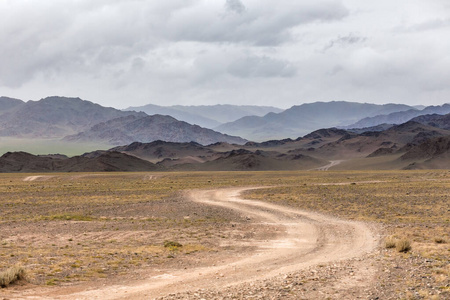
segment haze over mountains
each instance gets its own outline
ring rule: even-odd
[[[445,104],[441,106],[431,106],[425,107],[421,110],[415,109],[411,109],[404,111],[399,111],[386,114],[381,114],[371,117],[367,117],[359,121],[344,127],[347,128],[360,128],[376,126],[380,124],[401,124],[421,115],[436,114],[442,115],[450,113],[450,104]]]
[[[53,97],[27,102],[16,99],[0,97],[0,143],[8,143],[6,137],[36,141],[40,139],[58,141],[75,145],[90,143],[109,146],[110,150],[94,151],[72,159],[62,156],[34,156],[30,154],[8,154],[0,158],[0,171],[36,171],[125,170],[290,170],[319,168],[332,160],[346,161],[333,168],[363,169],[368,168],[450,168],[448,141],[450,134],[450,114],[441,115],[450,109],[449,104],[418,109],[405,105],[391,104],[381,105],[346,102],[318,102],[296,106],[281,112],[270,112],[262,116],[247,116],[216,127],[224,131],[240,132],[261,139],[245,139],[187,123],[167,115],[148,115],[144,112],[126,111],[103,107],[97,104],[77,98]],[[233,114],[258,113],[277,109],[266,107],[217,105],[213,106],[169,107],[175,110],[217,121],[232,119]],[[373,120],[402,120],[403,117],[409,120],[400,124],[377,123]],[[344,129],[355,124],[376,124],[372,127]],[[268,139],[273,136],[282,136],[277,139]],[[138,167],[140,160],[147,162]],[[218,117],[223,107],[223,117]],[[88,165],[96,166],[89,170]],[[412,114],[416,117],[408,119]]]
[[[338,101],[332,102],[318,102],[294,106],[280,113],[270,113],[262,117],[252,116],[244,117],[236,121],[221,125],[214,129],[224,133],[241,136],[249,140],[254,140],[261,141],[270,139],[291,138],[295,138],[306,134],[314,130],[322,128],[342,126],[350,124],[367,117],[413,109],[411,106],[396,104],[377,105],[373,104]]]
[[[179,121],[169,116],[149,116],[143,112],[121,111],[114,108],[106,108],[94,103],[77,98],[55,97],[50,97],[36,101],[24,102],[20,100],[4,97],[0,99],[0,136],[32,139],[43,138],[63,139],[69,141],[94,143],[99,142],[104,142],[115,145],[137,141],[149,142],[154,140],[161,139],[168,141],[195,141],[207,144],[222,141],[234,143],[245,143],[244,139],[223,134]]]
[[[244,145],[221,143],[202,145],[193,142],[183,143],[156,141],[149,143],[134,142],[128,145],[116,147],[106,151],[96,151],[72,158],[57,156],[35,156],[24,153],[8,153],[0,157],[0,171],[5,172],[106,171],[172,171],[176,170],[217,171],[308,170],[323,169],[332,159],[342,163],[333,163],[334,169],[423,169],[430,168],[450,169],[450,130],[428,125],[428,123],[442,124],[450,120],[450,114],[442,116],[430,115],[422,117],[422,123],[411,121],[377,132],[371,131],[360,133],[335,128],[321,129],[299,138],[267,141],[262,143],[248,142]]]
[[[313,169],[324,165],[330,160],[347,160],[340,165],[343,168],[361,169],[368,168],[391,169],[438,168],[450,168],[450,130],[441,127],[449,127],[450,114],[442,116],[432,115],[423,116],[420,120],[407,122],[379,132],[369,131],[359,134],[341,129],[331,128],[318,130],[299,138],[267,141],[261,143],[249,142],[244,145],[232,145],[225,143],[219,143],[205,146],[194,143],[169,143],[161,141],[157,141],[150,143],[135,143],[125,146],[115,147],[109,151],[125,153],[155,163],[165,169],[172,170],[276,170]]]
[[[219,141],[238,144],[242,144],[247,141],[239,137],[226,135],[209,129],[179,121],[172,117],[159,115],[147,116],[142,117],[134,115],[117,118],[97,124],[86,131],[73,135],[65,137],[64,140],[75,142],[89,142],[96,141],[105,142],[112,145],[121,145],[135,142],[162,140],[169,142],[196,142],[205,145],[215,143]]]
[[[25,102],[18,100],[12,102],[10,98],[1,97],[0,100],[0,107],[6,105],[10,109],[0,110],[0,136],[11,136],[23,138],[60,138],[70,134],[74,134],[89,128],[97,123],[124,116],[131,115],[146,116],[142,113],[130,112],[125,112],[112,108],[107,108],[94,103],[76,98],[54,97],[50,97],[36,101],[31,101]]]
[[[157,114],[164,115],[169,115],[178,120],[212,129],[224,123],[236,121],[238,119],[247,116],[263,116],[271,112],[278,113],[283,111],[282,109],[274,107],[262,106],[254,106],[244,105],[240,106],[234,105],[230,105],[192,106],[183,106],[179,105],[171,106],[159,106],[151,104],[139,107],[130,107],[124,110],[129,111],[141,111],[151,115]]]

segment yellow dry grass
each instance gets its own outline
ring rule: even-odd
[[[117,276],[135,269],[164,265],[170,266],[184,261],[186,257],[195,256],[199,262],[205,254],[223,251],[216,243],[218,239],[229,238],[223,231],[233,217],[191,207],[181,200],[183,190],[242,186],[271,186],[263,189],[247,192],[246,197],[334,215],[349,219],[372,222],[382,224],[394,242],[405,238],[411,242],[412,250],[405,254],[385,249],[387,257],[425,257],[433,260],[433,267],[425,276],[432,276],[444,286],[448,282],[449,228],[450,171],[370,171],[308,172],[212,172],[53,174],[41,180],[25,181],[26,174],[0,174],[0,272],[18,264],[23,265],[27,272],[27,277],[32,283],[56,285],[94,278]],[[164,241],[180,242],[183,247],[164,247]]]

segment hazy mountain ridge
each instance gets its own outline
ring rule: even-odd
[[[6,97],[2,96],[1,98],[0,96],[0,114],[11,110],[25,104],[25,102],[21,100],[13,98]]]
[[[272,112],[280,112],[284,110],[274,107],[267,106],[233,105],[224,104],[214,105],[184,106],[183,105],[163,106],[148,104],[148,105],[137,107],[130,107],[125,110],[142,111],[150,115],[158,114],[165,115],[170,115],[178,120],[208,128],[214,128],[224,123],[234,121],[245,116],[262,116]]]
[[[386,157],[387,161],[394,159],[393,163],[386,164],[383,168],[407,168],[412,162],[402,160],[396,161],[399,154],[404,154],[418,146],[434,139],[450,137],[450,131],[412,121],[381,131],[368,131],[361,133],[350,132],[342,129],[334,128],[329,128],[317,130],[295,140],[289,139],[265,141],[261,143],[249,142],[242,146],[234,145],[222,145],[218,147],[214,145],[202,146],[194,144],[175,145],[162,142],[156,142],[152,145],[146,144],[133,145],[113,148],[114,151],[120,151],[143,158],[150,156],[154,159],[159,160],[158,164],[172,170],[275,170],[312,169],[325,165],[328,159],[367,159],[381,157]],[[198,156],[193,157],[196,150],[183,151],[183,147],[199,150]],[[165,153],[169,155],[154,156],[157,151],[158,154]],[[146,152],[145,147],[152,153]]]
[[[128,144],[134,142],[149,142],[159,140],[163,140],[167,142],[194,142],[205,145],[222,141],[230,143],[242,144],[247,141],[239,137],[225,135],[210,129],[203,128],[197,125],[192,125],[185,122],[179,121],[174,118],[169,116],[156,115],[140,117],[131,115],[124,117],[118,118],[97,124],[86,131],[73,135],[65,137],[64,140],[74,142],[99,141],[106,142],[112,145],[119,145]]]
[[[0,136],[10,136],[32,138],[60,138],[66,135],[73,134],[87,129],[96,124],[110,119],[128,115],[144,115],[143,113],[129,112],[125,112],[112,108],[107,108],[91,102],[77,98],[55,97],[48,97],[37,101],[29,101],[21,105],[17,105],[15,110],[6,113],[2,113],[0,121]]]
[[[41,138],[59,139],[65,137],[64,141],[73,141],[91,143],[107,142],[112,145],[124,145],[135,141],[148,142],[156,140],[164,140],[174,142],[185,142],[196,141],[206,144],[222,141],[233,143],[246,143],[244,139],[221,134],[210,129],[206,129],[180,121],[168,116],[156,116],[150,117],[143,112],[123,111],[106,107],[78,98],[58,97],[54,96],[35,101],[24,102],[20,100],[4,97],[0,98],[0,136],[32,139]]]
[[[394,112],[389,114],[381,114],[376,116],[364,118],[353,124],[343,127],[347,129],[350,128],[359,128],[376,126],[382,124],[400,124],[408,121],[414,118],[419,116],[433,114],[444,115],[450,113],[450,104],[444,104],[441,106],[428,106],[421,110],[414,109],[405,111]]]
[[[171,107],[167,107],[149,104],[141,107],[131,107],[126,109],[126,111],[140,111],[144,112],[149,115],[168,115],[178,120],[208,128],[212,128],[217,126],[221,124],[221,123],[213,119],[197,114],[184,111]]]
[[[145,170],[139,167],[139,162],[144,160],[158,165],[144,165],[146,170],[288,170],[320,168],[330,160],[349,160],[340,165],[341,168],[356,168],[350,162],[359,160],[363,166],[372,162],[370,166],[380,168],[405,168],[446,167],[450,159],[447,148],[440,139],[450,136],[450,115],[422,115],[398,125],[384,124],[373,127],[346,130],[342,128],[319,126],[319,121],[334,123],[356,118],[361,114],[379,113],[399,109],[406,109],[403,113],[416,112],[405,105],[381,105],[344,102],[322,102],[300,105],[279,113],[269,113],[261,117],[249,116],[232,123],[237,127],[254,134],[283,134],[282,139],[268,139],[263,142],[248,142],[240,137],[230,136],[181,121],[169,116],[157,115],[149,116],[144,113],[126,112],[104,107],[78,98],[50,97],[36,101],[24,102],[15,98],[0,97],[0,134],[7,132],[13,136],[32,137],[59,137],[66,136],[65,141],[102,143],[119,146],[109,150],[94,151],[73,159],[61,156],[39,156],[11,155],[0,160],[0,170],[22,172],[27,168],[32,172],[39,170],[45,172],[90,170],[88,164],[96,170]],[[302,136],[297,134],[299,126],[319,127]],[[422,112],[435,111],[450,105],[427,107]],[[292,138],[285,136],[285,132],[292,132]],[[246,129],[245,122],[253,125]],[[424,153],[434,153],[425,157]],[[75,134],[66,135],[69,131]]]
[[[298,106],[294,106],[280,113],[270,113],[262,117],[245,117],[233,122],[224,124],[214,128],[223,133],[238,135],[251,140],[259,141],[271,139],[288,138],[296,138],[317,129],[323,128],[340,126],[352,123],[365,117],[377,115],[381,113],[389,113],[413,108],[410,106],[399,104],[387,104],[383,105],[338,101],[331,102],[319,102],[304,104]]]
[[[450,169],[450,130],[419,123],[414,121],[409,121],[382,131],[368,131],[358,133],[336,128],[328,128],[317,130],[297,139],[272,140],[260,143],[249,142],[244,145],[231,144],[222,142],[204,146],[194,142],[184,143],[175,143],[160,141],[145,143],[134,142],[128,145],[116,147],[106,151],[96,151],[71,159],[58,156],[41,157],[19,154],[0,157],[0,171],[15,172],[40,172],[94,170],[171,170],[188,171],[186,170],[211,171],[277,170],[308,170],[317,169],[327,165],[330,160],[344,161],[334,167],[344,169],[394,169],[439,168]],[[448,126],[449,115],[440,117],[439,126]],[[151,165],[141,164],[142,160],[156,163]],[[438,117],[430,116],[424,119],[436,121]],[[170,117],[161,116],[163,124]],[[125,118],[133,119],[138,117],[130,116]],[[118,120],[111,120],[119,124]]]

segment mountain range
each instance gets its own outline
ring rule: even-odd
[[[154,171],[161,170],[161,168],[151,163],[129,155],[122,153],[108,151],[94,157],[75,156],[70,158],[62,156],[38,156],[23,152],[10,152],[6,153],[0,157],[0,172],[86,172],[130,171]]]
[[[450,130],[443,127],[449,127],[450,114],[442,116],[430,115],[424,116],[419,120],[411,121],[380,131],[369,131],[358,133],[336,128],[321,129],[296,139],[273,140],[260,143],[250,142],[240,146],[221,143],[204,146],[193,143],[180,143],[176,144],[159,141],[151,143],[134,143],[127,146],[116,147],[110,150],[132,155],[152,162],[168,170],[283,170],[320,168],[331,160],[343,161],[337,168],[350,169],[389,169],[438,168],[450,168]]]
[[[450,114],[442,114],[450,109],[450,105],[421,107],[393,104],[380,105],[339,101],[310,103],[296,106],[281,112],[270,112],[262,116],[246,116],[233,122],[223,124],[217,127],[223,131],[230,128],[261,138],[248,140],[182,121],[167,115],[148,115],[144,112],[122,111],[77,98],[49,97],[36,101],[25,101],[0,96],[0,140],[2,145],[12,138],[51,144],[47,141],[54,140],[76,147],[89,143],[103,146],[87,150],[112,149],[89,152],[76,159],[60,156],[39,156],[10,154],[2,158],[1,169],[18,171],[40,169],[51,171],[77,171],[76,163],[96,165],[98,170],[105,170],[105,166],[116,159],[130,162],[124,165],[114,162],[111,170],[143,170],[134,167],[139,159],[154,165],[142,164],[146,169],[165,170],[277,170],[318,168],[331,160],[346,161],[333,168],[406,168],[449,167],[445,139],[450,136]],[[265,107],[260,109],[250,106],[174,106],[169,108],[208,118],[212,116],[219,122],[232,118],[233,111],[238,111],[237,116],[245,111],[262,114],[275,108]],[[376,125],[348,129],[353,124]],[[403,120],[407,121],[397,124],[383,121]],[[224,109],[223,118],[218,117],[219,109]],[[58,149],[53,147],[48,153],[56,153]],[[281,138],[261,139],[279,135]],[[94,160],[100,158],[103,163]]]
[[[31,101],[25,102],[9,98],[2,97],[0,100],[0,107],[8,107],[10,108],[0,110],[0,136],[11,136],[23,138],[60,138],[70,134],[74,134],[87,129],[96,124],[102,122],[115,118],[130,115],[144,116],[144,113],[128,112],[123,112],[117,109],[104,107],[94,103],[76,98],[54,97],[49,97],[36,101]]]
[[[249,140],[258,141],[262,141],[270,139],[291,138],[295,138],[317,129],[331,127],[342,126],[353,123],[366,117],[389,113],[409,110],[414,109],[410,106],[398,104],[389,104],[381,105],[340,101],[335,101],[331,102],[319,102],[304,104],[298,106],[294,106],[280,113],[270,113],[262,117],[254,116],[247,116],[233,122],[227,123],[213,129],[228,134],[240,136]]]
[[[158,114],[171,116],[178,120],[212,129],[224,123],[231,122],[246,116],[263,116],[271,112],[278,113],[283,111],[282,109],[274,107],[264,106],[234,105],[228,105],[192,106],[183,106],[179,105],[171,106],[161,106],[150,104],[144,106],[127,108],[126,111],[142,111],[149,115],[153,115]]]
[[[367,117],[360,120],[352,124],[346,126],[343,128],[360,128],[367,127],[376,126],[380,124],[400,124],[408,121],[414,118],[419,116],[433,114],[444,115],[450,113],[450,104],[444,104],[441,106],[429,106],[424,108],[420,110],[416,109],[411,109],[404,111],[400,111],[394,112],[387,114],[381,114],[371,117]]]
[[[143,112],[127,111],[121,111],[114,108],[106,107],[78,98],[56,97],[49,97],[36,101],[30,101],[26,102],[16,99],[0,97],[0,137],[10,137],[26,139],[61,139],[66,142],[103,143],[114,145],[126,144],[134,141],[149,142],[159,139],[167,141],[174,141],[185,142],[194,141],[207,144],[223,141],[233,143],[245,143],[247,140],[222,134],[209,129],[179,121],[169,116],[154,115],[150,116]]]
[[[136,142],[102,151],[95,151],[71,158],[58,156],[41,157],[25,153],[8,153],[0,157],[0,172],[20,172],[105,171],[192,171],[283,170],[305,170],[324,169],[331,159],[336,161],[332,164],[334,169],[422,169],[431,168],[450,169],[450,130],[441,127],[449,127],[450,114],[442,116],[431,115],[423,116],[418,120],[411,121],[380,131],[369,131],[358,133],[336,128],[321,129],[296,139],[273,140],[264,142],[248,142],[243,145],[231,144],[223,142],[207,145],[191,142],[186,143],[157,141],[146,143]]]
[[[73,142],[89,142],[94,141],[105,142],[112,145],[119,145],[128,144],[137,141],[137,142],[161,140],[169,142],[191,142],[191,141],[205,145],[215,143],[219,141],[238,144],[242,144],[247,141],[239,137],[231,136],[219,133],[210,129],[203,128],[197,125],[192,125],[169,116],[156,115],[143,117],[134,115],[117,118],[97,124],[86,131],[65,137],[63,140]]]

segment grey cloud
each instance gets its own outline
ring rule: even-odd
[[[314,1],[314,3],[299,2],[295,2],[284,0],[280,0],[276,2],[269,0],[261,0],[259,1],[252,1],[245,6],[245,13],[239,14],[227,15],[220,17],[219,11],[216,13],[212,11],[200,14],[196,11],[189,11],[178,14],[174,14],[168,22],[172,39],[203,42],[215,42],[244,43],[252,45],[269,46],[278,45],[290,40],[290,30],[300,25],[319,21],[324,22],[339,20],[347,16],[349,12],[346,7],[337,1]]]
[[[239,0],[226,0],[226,4],[225,5],[228,10],[239,14],[243,13],[245,11],[245,7],[243,3]]]
[[[40,75],[56,74],[60,72],[67,74],[76,73],[85,73],[93,77],[107,67],[118,68],[119,72],[123,64],[137,56],[144,54],[154,47],[159,46],[164,35],[160,26],[169,15],[192,5],[193,0],[187,1],[176,0],[156,2],[150,1],[125,1],[121,0],[111,1],[91,1],[87,0],[71,1],[42,1],[32,5],[24,1],[19,0],[11,2],[7,1],[0,2],[0,42],[2,46],[0,50],[0,85],[16,88]]]
[[[382,0],[374,2],[333,0],[220,0],[216,1],[194,0],[95,0],[45,0],[39,1],[16,0],[0,2],[0,89],[4,95],[25,99],[34,99],[54,94],[78,96],[123,106],[123,99],[139,99],[140,103],[171,104],[189,103],[193,104],[236,103],[241,104],[263,99],[267,105],[276,98],[285,106],[297,104],[301,101],[330,100],[397,101],[448,101],[450,95],[449,80],[450,26],[450,13],[430,2],[401,0],[394,6],[390,0]]]
[[[31,6],[25,1],[18,0],[11,2],[0,2],[0,42],[2,46],[0,50],[0,85],[16,88],[40,75],[56,76],[60,73],[84,73],[90,76],[100,76],[103,71],[121,72],[124,65],[136,57],[143,56],[153,48],[162,47],[166,44],[181,41],[190,41],[204,43],[239,43],[249,45],[279,45],[291,39],[289,30],[299,25],[319,21],[328,21],[341,19],[347,15],[347,10],[340,2],[331,0],[319,0],[311,4],[294,2],[286,0],[275,1],[269,0],[249,1],[246,6],[239,0],[227,0],[225,9],[239,13],[223,14],[225,7],[214,2],[207,3],[197,0],[135,1],[91,1],[85,0],[60,2],[56,1],[43,1]]]
[[[257,77],[291,77],[295,75],[296,69],[292,65],[285,61],[275,59],[267,57],[259,57],[253,56],[239,59],[231,63],[228,68],[228,72],[232,75],[236,77],[246,78]]]
[[[324,52],[334,47],[344,47],[348,45],[350,45],[362,43],[368,39],[365,37],[359,36],[354,33],[350,33],[349,35],[345,36],[340,36],[336,39],[331,40],[322,50]]]

